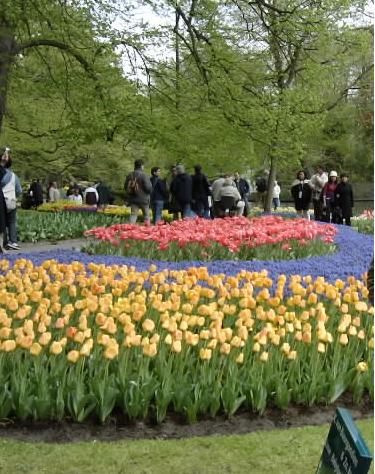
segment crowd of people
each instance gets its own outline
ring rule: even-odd
[[[200,165],[195,165],[193,174],[187,173],[183,164],[177,164],[171,168],[167,176],[161,177],[161,167],[152,167],[150,176],[145,172],[143,160],[135,160],[133,171],[127,175],[125,182],[125,200],[131,209],[130,223],[136,223],[139,210],[143,213],[145,222],[150,222],[150,209],[154,225],[161,220],[163,210],[167,209],[176,219],[197,216],[208,219],[218,217],[248,215],[251,190],[250,183],[237,172],[223,175],[211,182],[203,172]],[[312,203],[316,220],[341,224],[351,225],[352,209],[354,205],[353,192],[347,173],[342,173],[338,178],[338,173],[333,170],[327,174],[321,166],[317,166],[316,172],[308,179],[304,171],[299,171],[291,187],[291,193],[297,213],[304,217],[308,217],[308,211]],[[50,183],[45,194],[40,179],[34,179],[26,193],[23,194],[23,208],[38,208],[44,201],[55,202],[65,198],[78,205],[85,204],[91,206],[103,207],[114,202],[114,198],[109,187],[99,180],[84,187],[72,182],[59,189],[56,181]],[[0,241],[6,249],[18,249],[16,225],[17,199],[22,193],[20,181],[16,174],[11,170],[12,164],[10,149],[6,148],[0,159]],[[269,174],[267,171],[256,179],[256,194],[259,205],[264,206],[268,191]],[[272,190],[272,202],[275,212],[280,206],[281,186],[275,179]]]
[[[296,212],[306,217],[312,201],[314,210],[314,216],[315,220],[340,224],[351,225],[351,220],[354,204],[353,189],[349,182],[349,177],[347,173],[341,173],[339,179],[337,171],[331,170],[328,175],[322,166],[318,165],[314,174],[308,180],[303,170],[297,173],[296,180],[292,183],[291,192],[293,196]]]
[[[194,174],[190,175],[186,171],[184,165],[178,164],[172,167],[168,176],[162,179],[160,167],[152,167],[150,178],[144,169],[144,164],[142,160],[135,160],[134,170],[127,175],[124,185],[127,203],[131,206],[130,222],[136,223],[139,210],[141,210],[146,222],[150,221],[150,208],[154,225],[162,219],[162,210],[166,209],[173,215],[175,219],[196,216],[209,219],[215,217],[221,217],[227,215],[247,215],[249,210],[249,204],[250,188],[249,183],[236,172],[232,175],[226,174],[218,178],[211,184],[200,165],[194,166]]]

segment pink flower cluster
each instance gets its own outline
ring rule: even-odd
[[[251,219],[239,217],[209,220],[199,218],[174,221],[170,224],[162,222],[155,226],[128,224],[118,224],[108,227],[98,227],[85,232],[86,237],[91,237],[117,245],[128,240],[135,241],[150,241],[157,242],[159,250],[167,250],[170,243],[176,241],[181,248],[191,243],[197,243],[204,247],[208,247],[214,242],[226,247],[233,252],[237,252],[243,244],[251,248],[263,245],[282,243],[287,244],[283,247],[286,251],[289,247],[289,241],[296,240],[302,245],[315,238],[319,238],[328,243],[332,243],[337,229],[331,224],[321,224],[303,219],[287,219],[277,216],[263,216]]]

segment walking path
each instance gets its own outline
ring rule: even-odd
[[[87,240],[82,238],[80,239],[75,239],[56,241],[48,241],[44,240],[34,243],[24,242],[26,243],[20,243],[20,250],[4,250],[4,254],[9,255],[23,254],[50,251],[57,250],[55,249],[64,250],[78,251],[86,244]]]

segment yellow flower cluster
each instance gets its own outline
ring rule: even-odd
[[[237,276],[210,275],[205,267],[191,268],[187,271],[167,270],[160,271],[153,265],[146,271],[141,272],[132,267],[116,265],[108,266],[91,263],[86,266],[79,262],[60,264],[53,260],[45,261],[41,266],[34,266],[31,261],[20,259],[11,267],[8,261],[0,260],[0,352],[27,351],[35,357],[45,353],[54,356],[64,355],[71,364],[98,351],[105,359],[112,360],[128,350],[137,350],[146,357],[155,357],[161,351],[199,358],[204,362],[223,355],[242,365],[250,360],[266,363],[277,357],[291,361],[307,358],[313,352],[324,357],[329,350],[357,350],[359,345],[363,346],[363,354],[374,347],[372,318],[374,310],[365,302],[368,292],[363,281],[350,278],[346,282],[338,280],[333,284],[319,278],[280,275],[275,283],[266,272],[254,272],[240,271]],[[357,372],[366,372],[367,364],[357,359]]]

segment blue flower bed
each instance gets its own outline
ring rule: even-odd
[[[259,271],[267,269],[271,278],[276,278],[279,274],[291,275],[298,274],[303,276],[308,275],[315,277],[322,276],[333,283],[336,279],[344,279],[352,275],[358,278],[368,269],[373,255],[373,236],[359,233],[349,227],[343,226],[337,226],[338,230],[335,240],[338,250],[335,254],[293,260],[267,261],[224,261],[204,262],[200,261],[168,262],[155,261],[144,258],[129,258],[113,256],[93,255],[88,255],[84,253],[64,250],[54,250],[37,253],[19,254],[8,254],[3,257],[12,262],[20,258],[32,260],[35,265],[40,265],[47,259],[54,259],[62,263],[69,263],[77,260],[85,264],[92,262],[100,264],[111,265],[116,264],[133,266],[140,271],[147,270],[151,264],[155,264],[159,270],[168,269],[186,269],[199,266],[207,267],[209,272],[214,274],[221,273],[232,276],[242,270],[251,271]]]

